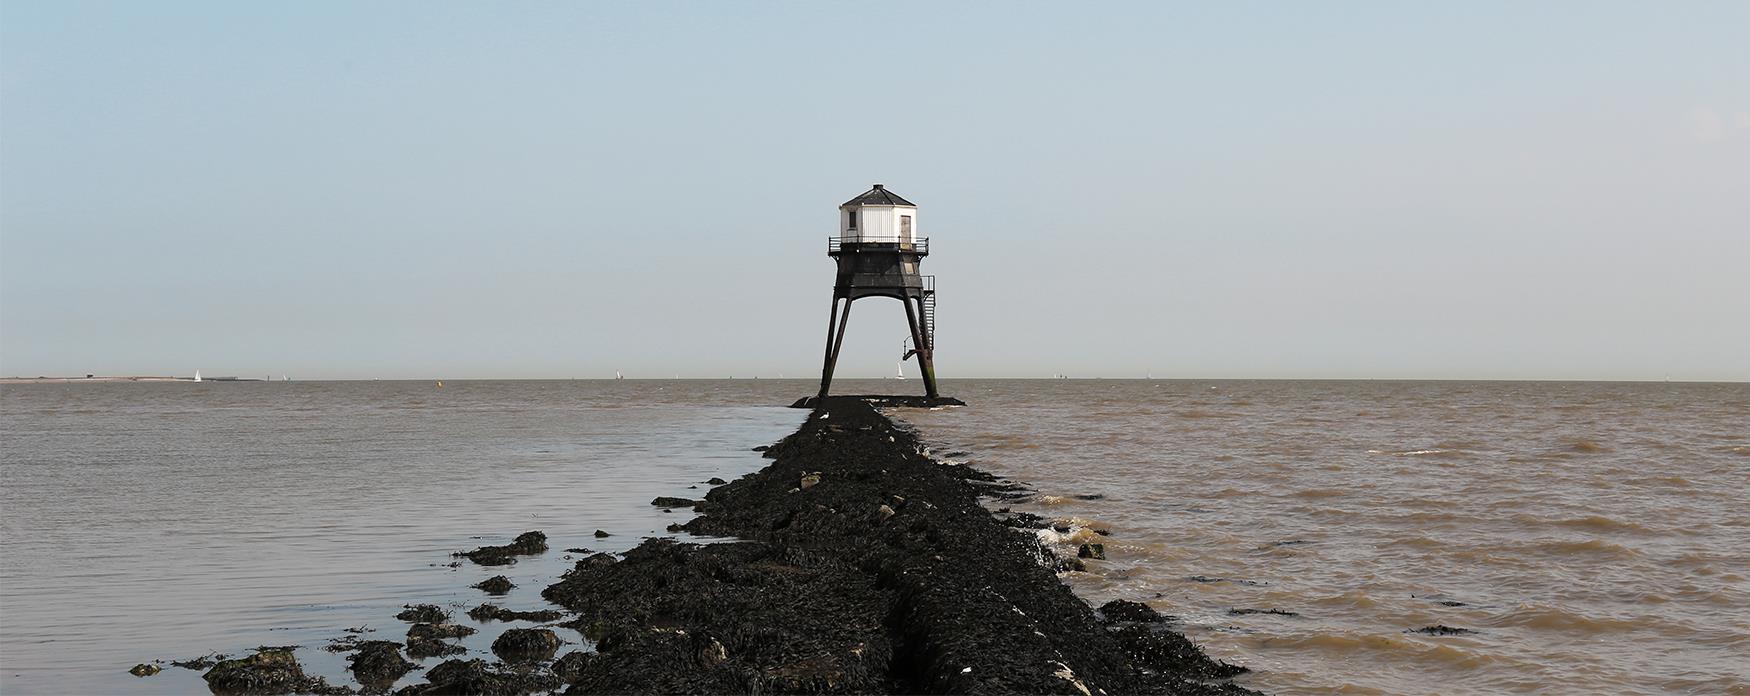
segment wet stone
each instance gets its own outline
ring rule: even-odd
[[[429,623],[436,624],[446,622],[449,618],[449,614],[438,606],[430,604],[420,604],[418,605],[404,605],[404,610],[395,615],[398,620],[414,623]]]
[[[607,532],[599,529],[594,532],[594,536],[597,538],[606,538],[612,536]]]
[[[1196,645],[1178,633],[1138,624],[1133,624],[1112,630],[1111,635],[1117,639],[1124,650],[1139,666],[1158,672],[1178,674],[1193,679],[1204,680],[1225,679],[1247,672],[1246,668],[1211,659]]]
[[[146,663],[142,663],[136,665],[128,671],[131,674],[137,677],[145,677],[154,675],[162,671],[162,668],[154,664]]]
[[[355,679],[365,687],[378,690],[387,689],[408,672],[414,669],[416,665],[402,657],[400,644],[389,641],[368,641],[359,644],[357,651],[348,658]]]
[[[562,681],[568,684],[575,683],[581,676],[592,654],[584,651],[573,651],[562,656],[552,664],[551,670]]]
[[[554,610],[520,611],[511,610],[488,603],[484,603],[467,612],[468,616],[476,621],[482,622],[489,621],[499,621],[504,622],[521,620],[525,621],[544,622],[557,620],[563,616],[562,612]]]
[[[406,654],[415,659],[462,654],[467,650],[461,646],[430,638],[409,638],[406,645]]]
[[[1099,607],[1100,614],[1109,622],[1123,622],[1156,623],[1168,620],[1163,615],[1144,603],[1126,600],[1113,600]]]
[[[491,665],[480,659],[464,660],[447,660],[425,672],[426,682],[399,690],[397,694],[409,696],[420,696],[428,694],[477,694],[483,696],[520,696],[524,694],[554,691],[562,685],[557,677],[534,671],[514,671]]]
[[[528,629],[509,629],[497,638],[491,646],[494,653],[506,661],[521,662],[529,662],[550,659],[562,642],[552,630],[541,628]]]
[[[1103,544],[1095,543],[1081,544],[1078,550],[1078,557],[1086,559],[1098,559],[1102,560],[1106,558]]]
[[[721,478],[717,477],[710,478],[705,483],[709,485],[724,485],[728,482]]]
[[[466,637],[477,632],[473,627],[449,623],[419,623],[410,627],[407,634],[409,639],[449,639]]]
[[[517,536],[511,544],[496,546],[483,546],[469,552],[457,552],[454,556],[465,557],[479,565],[491,566],[512,564],[516,562],[516,556],[544,553],[548,549],[545,533],[538,531],[530,531]]]
[[[220,661],[204,674],[203,678],[214,693],[247,695],[258,694],[283,694],[313,690],[314,683],[304,673],[300,664],[293,655],[295,647],[264,647],[244,658]]]
[[[660,496],[655,498],[651,502],[652,506],[667,508],[689,508],[693,507],[699,503],[699,501],[678,497]]]
[[[504,576],[498,575],[471,586],[493,595],[503,595],[507,593],[516,586]]]

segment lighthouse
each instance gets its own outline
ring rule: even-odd
[[[902,356],[901,361],[916,356],[928,399],[939,397],[933,363],[936,295],[933,276],[920,275],[920,261],[929,254],[929,239],[919,235],[917,206],[877,182],[869,190],[839,206],[838,233],[828,239],[828,255],[837,262],[837,274],[833,292],[819,397],[827,397],[853,302],[866,297],[889,297],[904,303],[912,348]]]

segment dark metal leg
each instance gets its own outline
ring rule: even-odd
[[[922,348],[917,348],[917,371],[924,373],[924,395],[930,399],[935,399],[943,394],[936,391],[936,338],[924,332],[924,297],[917,297],[917,333],[922,340],[916,343]],[[907,313],[910,313],[911,304],[907,302]]]
[[[853,299],[845,298],[843,309],[837,322],[836,331],[832,322],[833,314],[837,312],[838,299],[835,297],[833,307],[834,312],[829,314],[829,323],[828,336],[819,398],[824,399],[828,393],[848,320],[849,313]]]
[[[923,324],[923,310],[921,298],[915,298],[918,304],[915,310],[912,304],[914,298],[908,297],[903,300],[911,331],[921,374],[926,387],[926,396],[933,399],[939,396],[933,369],[933,347],[930,343],[932,339],[927,336]]]

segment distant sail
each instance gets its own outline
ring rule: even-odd
[[[903,361],[901,361],[896,364],[896,373],[895,380],[903,380],[907,379],[903,372]]]
[[[193,381],[197,382],[201,382],[202,378],[199,369],[194,373]]]

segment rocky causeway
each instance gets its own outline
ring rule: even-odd
[[[700,514],[673,530],[740,541],[698,544],[667,537],[647,539],[622,555],[588,553],[541,595],[559,607],[508,608],[485,602],[468,613],[475,619],[533,623],[505,633],[491,648],[500,661],[445,658],[462,630],[439,606],[411,605],[402,614],[415,623],[404,642],[338,640],[332,650],[348,652],[357,685],[336,685],[303,674],[290,648],[264,648],[244,657],[199,665],[215,693],[387,693],[421,666],[403,659],[403,653],[426,664],[400,694],[813,693],[1243,694],[1251,692],[1227,681],[1245,669],[1211,659],[1173,628],[1173,620],[1138,602],[1114,601],[1096,610],[1074,595],[1057,575],[1105,557],[1099,544],[1085,546],[1078,558],[1059,558],[1032,531],[1052,526],[1052,520],[986,508],[980,499],[1001,500],[1025,488],[974,469],[931,459],[914,431],[883,416],[876,405],[931,406],[959,403],[873,397],[835,397],[797,402],[812,412],[795,433],[762,450],[772,463],[759,471],[712,488],[701,498],[658,498],[659,507],[690,507]],[[528,531],[512,543],[457,555],[475,563],[501,565],[547,550],[546,535]],[[592,645],[565,645],[549,627],[574,628]],[[487,600],[503,581],[479,586]]]

